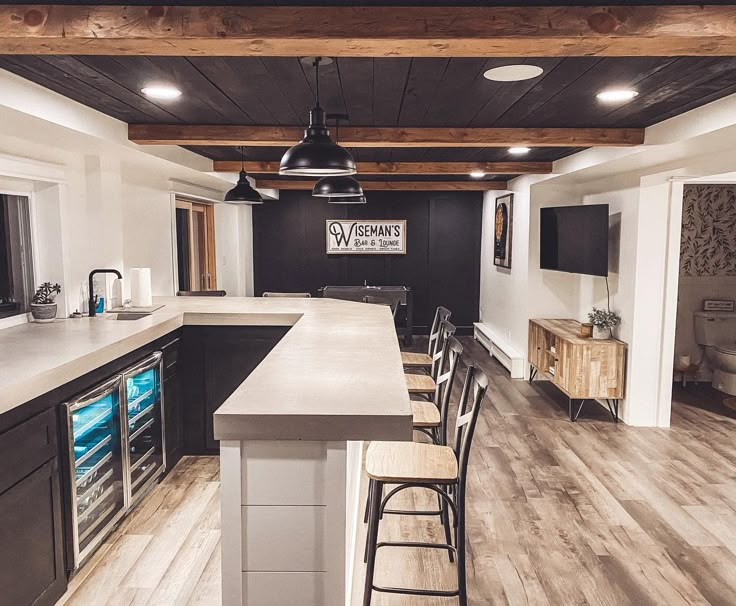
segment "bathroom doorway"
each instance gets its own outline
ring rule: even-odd
[[[736,184],[722,184],[693,183],[684,185],[680,247],[679,276],[673,379],[673,401],[736,418]]]

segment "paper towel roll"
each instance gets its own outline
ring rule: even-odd
[[[131,290],[131,305],[134,307],[146,307],[152,305],[152,298],[151,277],[150,268],[132,268],[130,272]]]

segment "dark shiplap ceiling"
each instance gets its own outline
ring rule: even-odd
[[[707,2],[688,0],[589,0],[582,1],[570,0],[428,0],[261,0],[180,0],[174,3],[170,0],[107,0],[104,5],[136,5],[140,6],[161,5],[198,6],[611,6],[682,5],[727,5],[736,3],[730,0],[708,0]],[[52,4],[65,5],[96,5],[100,3],[92,0],[57,0]],[[22,4],[45,5],[49,2],[30,1]]]
[[[322,105],[330,112],[348,113],[353,126],[586,127],[645,127],[736,92],[736,57],[683,57],[679,58],[627,57],[514,58],[341,58],[321,69]],[[313,101],[314,73],[296,58],[270,57],[14,56],[0,56],[1,67],[128,123],[303,125]],[[501,148],[372,149],[353,149],[356,159],[367,161],[470,161],[514,160]],[[545,68],[542,77],[515,83],[491,82],[482,76],[488,68],[524,62]],[[620,106],[601,105],[595,98],[596,92],[611,87],[633,87],[641,94],[631,102]],[[152,82],[169,82],[184,92],[180,99],[168,102],[148,100],[139,90]],[[573,153],[578,148],[543,148],[534,150],[522,160],[554,160]],[[237,159],[240,153],[233,147],[196,147],[191,149],[213,159]],[[249,148],[250,159],[277,160],[286,148]]]

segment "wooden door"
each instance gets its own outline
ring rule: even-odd
[[[214,206],[207,204],[197,203],[185,200],[177,199],[176,207],[177,253],[178,275],[178,289],[182,291],[194,291],[215,290],[217,286],[214,223]]]

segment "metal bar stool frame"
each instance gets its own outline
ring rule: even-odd
[[[442,320],[439,326],[435,352],[432,356],[432,365],[430,369],[429,376],[434,380],[436,385],[440,371],[442,358],[445,352],[446,346],[449,338],[455,335],[456,328],[452,323],[447,320]],[[430,393],[412,393],[411,395],[425,400],[430,401],[435,397],[434,392]],[[404,373],[407,374],[414,374],[412,373]]]
[[[436,309],[429,335],[429,338],[427,350],[427,354],[432,360],[436,352],[440,326],[442,321],[449,321],[452,312],[445,307],[439,306]],[[423,373],[427,373],[427,367],[423,366],[416,366],[408,364],[404,365],[405,370],[416,370]]]
[[[447,431],[452,389],[464,348],[455,337],[450,337],[441,365],[441,369],[448,368],[438,379],[435,400],[435,406],[439,401],[440,415],[440,426],[431,432],[427,428],[414,426],[413,430],[425,434],[431,439],[433,444],[447,446]],[[384,514],[428,516],[443,516],[440,498],[438,510],[385,510]],[[364,523],[368,523],[370,502],[370,490],[366,500],[364,512]],[[447,524],[446,520],[442,519],[443,525]]]
[[[399,484],[384,497],[382,493],[387,482],[372,479],[369,487],[370,508],[369,523],[366,546],[366,573],[363,606],[370,606],[373,591],[384,593],[441,597],[458,597],[460,606],[467,606],[465,513],[466,488],[469,457],[477,420],[488,385],[488,377],[479,369],[471,364],[468,369],[459,405],[454,444],[454,450],[458,463],[458,472],[455,480],[444,482],[434,482],[418,481]],[[379,524],[383,514],[388,513],[386,509],[387,502],[399,492],[413,488],[423,488],[436,492],[443,503],[443,509],[453,512],[454,543],[446,530],[446,543],[439,543],[408,541],[390,541],[378,542]],[[456,556],[458,585],[456,590],[425,589],[376,586],[373,581],[377,551],[384,547],[394,547],[444,549]],[[467,408],[472,394],[472,405]]]

